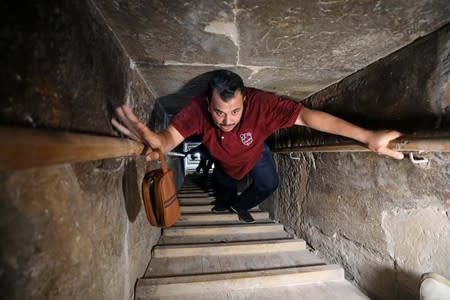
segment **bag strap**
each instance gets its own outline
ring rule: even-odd
[[[155,226],[159,226],[157,219],[156,220],[155,208],[152,203],[151,198],[149,181],[151,177],[151,173],[147,173],[144,178],[143,181],[142,187],[143,199],[147,218],[151,225]]]
[[[157,153],[158,151],[159,157],[161,168],[164,174],[165,173],[168,171],[168,167],[167,162],[165,156],[160,149],[156,149]]]
[[[153,151],[156,151],[159,155],[160,166],[163,172],[164,173],[165,173],[169,170],[167,162],[165,156],[161,150],[159,149],[153,149]],[[151,162],[146,162],[146,173],[150,172]]]

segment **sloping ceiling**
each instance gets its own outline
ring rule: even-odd
[[[161,102],[169,113],[176,113],[186,100],[181,97],[163,97],[175,92],[191,79],[205,72],[220,68],[227,68],[239,73],[247,85],[289,96],[299,100],[320,90],[414,41],[418,38],[434,31],[450,21],[450,0],[402,0],[374,1],[370,0],[300,1],[281,0],[273,1],[240,0],[228,1],[202,1],[92,0],[143,76],[156,97],[162,97]]]

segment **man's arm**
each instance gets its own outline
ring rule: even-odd
[[[403,153],[387,148],[389,142],[401,136],[401,133],[397,131],[373,131],[362,128],[327,113],[303,107],[298,116],[295,124],[309,127],[320,131],[343,136],[356,140],[366,145],[371,150],[379,154],[384,154],[396,159],[403,159]]]
[[[149,148],[146,154],[146,159],[151,160],[159,158],[157,152],[153,152],[152,149],[159,149],[164,153],[170,151],[182,142],[184,138],[178,131],[176,128],[170,125],[165,129],[158,133],[156,133],[149,129],[146,125],[141,122],[127,105],[116,108],[116,112],[123,125],[113,118],[112,123],[115,128],[132,139],[143,143],[151,147]]]

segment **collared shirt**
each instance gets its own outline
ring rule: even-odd
[[[171,123],[180,133],[185,138],[194,135],[200,135],[204,144],[215,161],[230,177],[237,179],[242,179],[256,164],[262,157],[263,146],[265,139],[278,129],[293,126],[299,113],[303,106],[291,100],[285,99],[270,93],[251,88],[245,88],[244,110],[240,121],[231,132],[222,132],[214,123],[208,111],[208,101],[205,95],[193,98],[188,103],[174,118]]]

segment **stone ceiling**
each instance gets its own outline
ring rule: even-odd
[[[92,0],[139,70],[156,97],[162,97],[175,92],[191,79],[205,72],[220,68],[225,68],[236,71],[243,77],[245,84],[295,98],[299,100],[334,83],[403,47],[418,38],[434,31],[450,21],[450,0],[400,0],[378,1],[367,0],[303,1],[282,0],[274,1],[245,0],[223,1],[204,1]],[[176,100],[166,96],[161,102],[169,113],[176,113],[184,104],[185,99]]]

